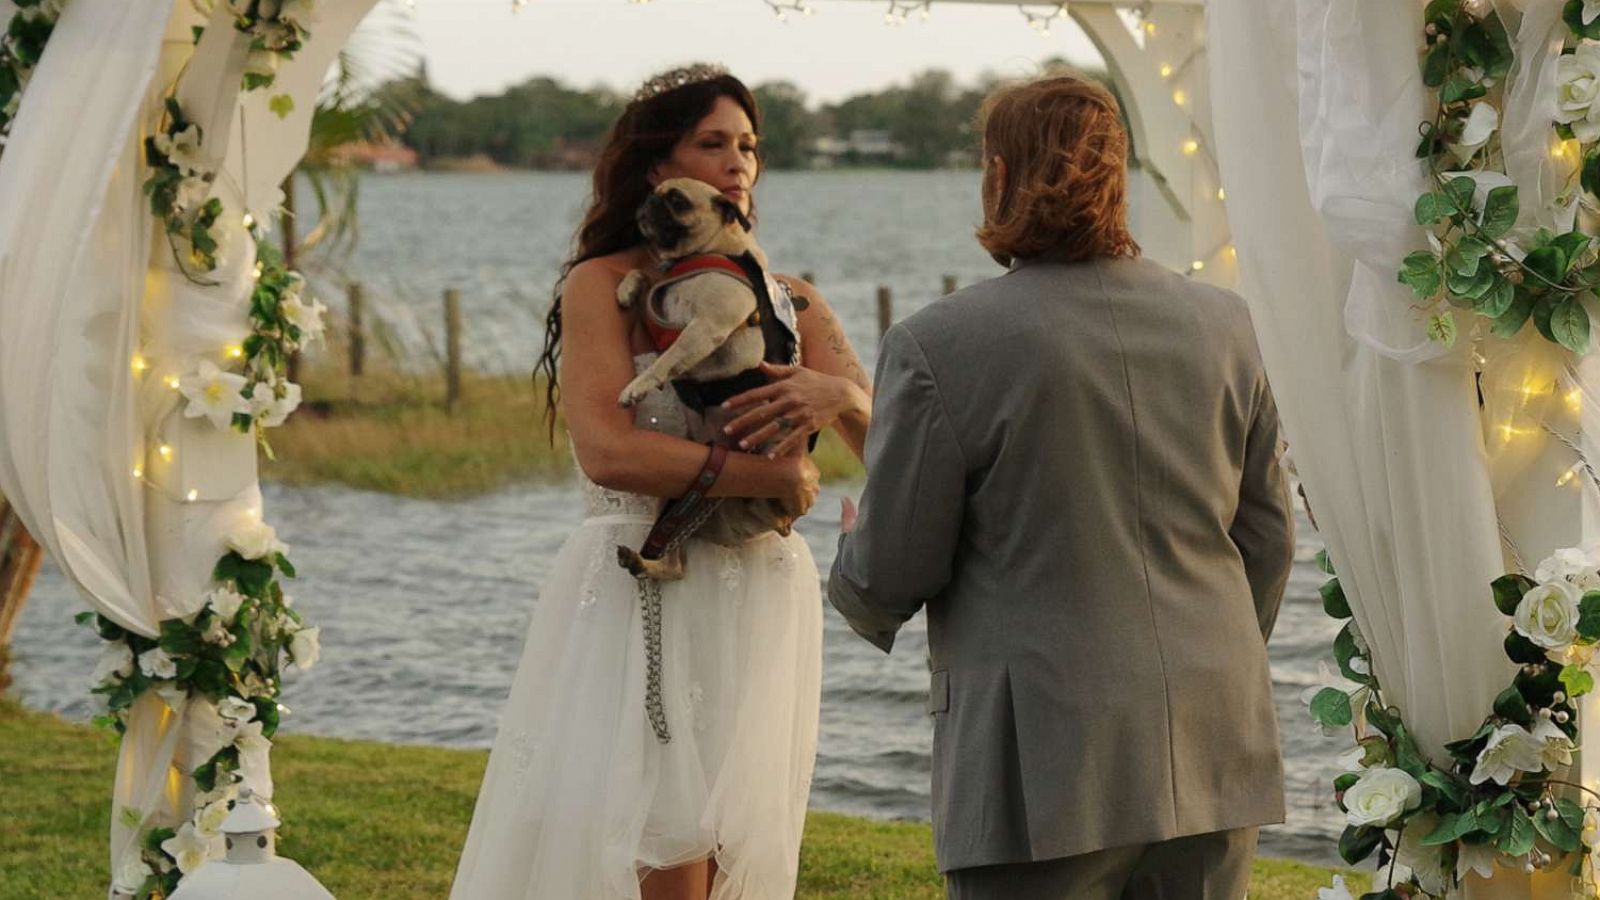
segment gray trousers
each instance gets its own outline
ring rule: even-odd
[[[1248,888],[1259,829],[1252,827],[1185,837],[1157,843],[1114,848],[1052,860],[957,869],[946,873],[948,900],[1244,900]]]

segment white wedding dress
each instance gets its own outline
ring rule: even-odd
[[[616,545],[642,546],[661,500],[603,489],[584,478],[587,515],[560,551],[531,618],[525,647],[500,724],[452,891],[451,900],[633,900],[645,872],[713,857],[718,867],[712,900],[789,900],[794,894],[799,848],[815,758],[819,705],[822,619],[819,574],[802,537],[768,534],[733,550],[693,539],[686,544],[687,577],[662,586],[662,693],[671,742],[659,743],[646,714],[646,654],[638,586],[616,560]],[[685,434],[684,414],[669,388],[648,396],[635,410],[639,428]],[[634,360],[639,372],[654,358],[648,353]]]

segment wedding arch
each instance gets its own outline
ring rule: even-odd
[[[1020,7],[1036,28],[1070,15],[1100,49],[1127,105],[1136,156],[1157,189],[1136,198],[1145,248],[1155,259],[1247,294],[1296,461],[1339,576],[1323,590],[1328,612],[1348,621],[1334,650],[1344,679],[1315,693],[1311,712],[1325,727],[1354,730],[1362,756],[1336,785],[1351,821],[1342,852],[1403,857],[1388,876],[1440,895],[1462,874],[1469,897],[1565,897],[1592,880],[1594,762],[1571,754],[1594,717],[1577,718],[1600,618],[1600,557],[1570,548],[1599,538],[1600,482],[1590,464],[1594,377],[1587,330],[1596,287],[1594,192],[1600,184],[1600,107],[1571,88],[1573,67],[1600,76],[1600,0],[1073,0]],[[333,57],[375,0],[0,0],[8,35],[0,45],[0,214],[0,489],[93,609],[83,617],[107,642],[96,678],[121,741],[108,856],[114,897],[163,896],[218,852],[218,825],[241,786],[268,798],[281,666],[316,661],[317,630],[299,617],[281,586],[295,571],[263,512],[255,468],[257,438],[294,411],[300,391],[284,377],[286,356],[320,336],[322,310],[262,237],[282,199],[278,187],[305,150],[313,103]],[[931,9],[931,1],[853,0],[887,3],[891,18]],[[777,12],[805,8],[805,0],[764,0]]]

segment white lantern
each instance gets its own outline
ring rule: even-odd
[[[246,787],[242,791],[221,828],[226,840],[226,858],[208,862],[184,878],[169,900],[334,900],[333,896],[296,862],[275,855],[275,829],[281,825],[270,805],[260,803]]]

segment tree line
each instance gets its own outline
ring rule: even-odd
[[[764,117],[763,150],[768,167],[782,169],[810,168],[819,165],[867,165],[925,169],[977,165],[976,119],[982,100],[999,80],[985,75],[977,84],[962,85],[947,71],[935,69],[916,74],[905,83],[830,104],[811,104],[802,88],[789,81],[766,82],[753,87]],[[414,112],[399,139],[416,151],[424,168],[470,157],[486,158],[505,168],[581,169],[591,167],[607,131],[627,103],[627,96],[608,87],[576,88],[549,77],[535,77],[495,95],[459,101],[431,89],[425,74],[384,88]],[[865,135],[876,138],[871,147],[856,139]],[[819,147],[818,139],[832,138]]]

